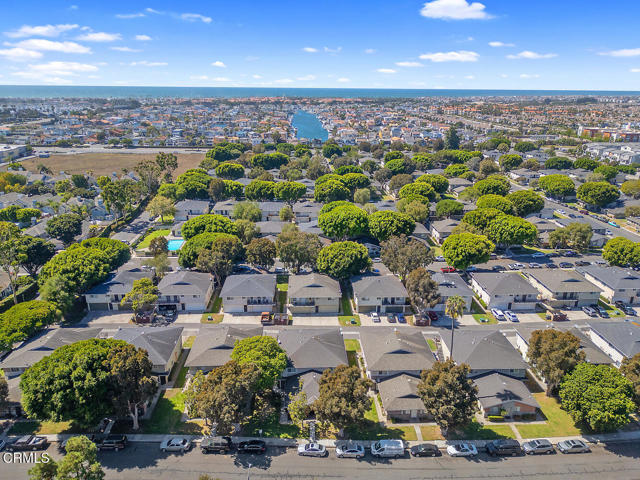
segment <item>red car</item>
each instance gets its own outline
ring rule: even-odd
[[[429,318],[431,323],[439,321],[438,320],[438,316],[436,312],[434,311],[428,311],[427,314]]]
[[[445,267],[442,267],[441,270],[442,273],[453,273],[457,270],[453,267],[449,266]]]

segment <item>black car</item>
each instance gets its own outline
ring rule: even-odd
[[[16,451],[26,451],[45,450],[49,447],[49,443],[46,437],[31,435],[26,435],[19,438],[14,441],[14,442],[7,445],[6,449],[11,452]]]
[[[492,456],[507,456],[505,455],[515,456],[523,454],[523,450],[519,443],[515,440],[507,439],[502,440],[494,440],[487,443],[486,446],[487,453]]]
[[[410,452],[412,456],[419,457],[427,457],[438,456],[443,455],[435,444],[425,443],[426,444],[421,444],[411,447]]]
[[[248,441],[243,441],[238,444],[238,453],[255,453],[260,454],[265,453],[266,449],[266,443],[261,440],[252,440]]]
[[[233,443],[230,436],[211,436],[209,437],[205,437],[201,442],[200,446],[202,453],[226,453],[233,449]]]
[[[94,435],[91,439],[96,445],[98,450],[112,450],[117,451],[121,450],[125,448],[127,444],[127,437],[123,435],[114,434],[105,436],[103,435]]]

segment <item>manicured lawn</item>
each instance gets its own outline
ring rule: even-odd
[[[445,440],[441,433],[440,428],[436,425],[425,425],[420,427],[421,434],[424,440]]]
[[[517,428],[523,438],[529,438],[580,435],[583,432],[576,426],[569,414],[561,409],[558,400],[552,397],[547,397],[543,391],[542,393],[533,393],[533,395],[540,405],[542,411],[547,420],[545,424],[539,424],[517,425]]]
[[[621,317],[625,316],[624,312],[623,312],[602,300],[603,299],[599,299],[598,304],[600,306],[604,308],[607,312],[607,314],[611,317]]]
[[[280,291],[288,291],[288,276],[286,275],[277,275],[277,289]]]
[[[345,437],[349,439],[358,440],[371,440],[393,438],[402,438],[406,440],[416,440],[417,437],[413,428],[414,427],[388,427],[380,423],[375,406],[374,400],[371,398],[371,407],[365,414],[365,418],[363,422],[357,425],[348,426],[345,430]]]
[[[493,315],[489,314],[480,314],[474,313],[473,316],[477,323],[484,325],[493,324],[497,324],[498,322]],[[482,320],[484,319],[485,321]]]
[[[262,430],[262,437],[288,438],[298,438],[300,435],[300,430],[297,425],[281,424],[277,421],[279,416],[275,415],[263,422],[251,421],[243,426],[243,433],[248,436],[259,436],[259,430]]]
[[[150,434],[174,433],[179,426],[180,421],[184,408],[184,395],[180,388],[166,389],[160,397],[152,414],[151,419],[145,422],[144,427],[144,432]]]
[[[343,314],[338,316],[339,323],[343,326],[361,326],[359,315],[353,314],[351,304],[350,298],[344,294],[341,299],[341,303],[342,309]]]
[[[201,323],[210,324],[218,324],[222,322],[224,315],[220,313],[203,313],[201,317]],[[211,317],[211,320],[209,320],[209,317]]]
[[[437,347],[435,341],[432,339],[429,338],[428,337],[427,342],[431,351],[437,351]]]
[[[359,340],[355,339],[345,339],[344,341],[346,350],[349,351],[354,351],[358,352],[361,351],[361,348]]]
[[[175,378],[174,387],[177,388],[183,388],[185,383],[186,377],[188,371],[188,367],[182,367],[176,379]]]
[[[139,249],[148,248],[152,239],[158,237],[163,237],[167,236],[172,232],[168,229],[162,229],[156,230],[151,232],[144,237],[142,241],[138,244],[136,248]]]
[[[58,422],[46,421],[42,422],[35,420],[15,422],[9,431],[9,435],[16,435],[37,434],[41,435],[50,434],[73,433],[80,433],[84,430],[68,421],[66,422]]]
[[[365,419],[371,421],[378,422],[380,421],[375,404],[375,400],[371,399],[370,407],[368,411],[365,414]]]
[[[398,429],[402,432],[401,437],[403,440],[408,441],[415,441],[418,439],[417,434],[414,427],[412,426],[401,426],[399,427],[394,427],[394,429]]]
[[[450,439],[468,439],[485,440],[507,438],[515,438],[514,433],[508,425],[482,425],[474,420],[466,427],[461,431],[451,432],[448,437]]]

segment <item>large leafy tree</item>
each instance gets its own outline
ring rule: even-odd
[[[255,238],[250,242],[246,248],[246,258],[248,263],[261,268],[266,269],[274,265],[276,254],[276,246],[272,241],[265,238]]]
[[[351,276],[359,274],[370,268],[372,263],[365,246],[351,241],[336,242],[322,248],[317,257],[317,269],[321,272],[325,273],[339,280],[345,280]]]
[[[478,198],[476,202],[477,209],[490,208],[495,209],[500,211],[506,214],[512,214],[514,211],[514,206],[512,202],[505,197],[500,195],[492,194],[486,194]]]
[[[509,215],[505,215],[491,221],[487,227],[485,233],[489,239],[497,244],[508,246],[512,245],[531,244],[535,243],[538,235],[538,231],[536,226],[522,218]]]
[[[425,174],[417,178],[416,182],[424,182],[430,184],[435,191],[440,194],[444,194],[448,190],[449,186],[449,182],[445,176],[436,174]]]
[[[565,157],[560,157],[556,156],[550,158],[545,161],[545,168],[548,169],[563,170],[572,168],[573,162],[569,158]]]
[[[244,168],[242,165],[235,163],[228,162],[218,165],[215,169],[216,175],[220,178],[234,180],[240,178],[244,175]]]
[[[475,228],[478,232],[483,232],[493,220],[504,215],[504,213],[499,210],[491,208],[479,208],[466,213],[463,218],[462,222]]]
[[[439,201],[436,205],[436,217],[448,217],[460,215],[464,212],[464,205],[461,203],[451,199],[444,199]]]
[[[236,220],[248,220],[254,222],[260,221],[262,217],[262,213],[260,209],[258,204],[254,202],[243,201],[236,204],[233,209],[232,214],[232,218]]]
[[[121,307],[130,306],[135,313],[148,310],[157,302],[159,295],[158,287],[154,285],[151,279],[147,278],[140,278],[142,279],[135,280],[131,289],[122,299],[120,303]]]
[[[424,311],[435,306],[440,299],[440,295],[438,291],[438,284],[431,277],[428,271],[422,266],[411,271],[406,277],[405,284],[410,300],[420,311]]]
[[[296,228],[292,228],[279,234],[276,240],[276,245],[277,255],[286,267],[298,273],[302,267],[315,268],[318,255],[322,247],[322,244],[317,235],[300,231]]]
[[[623,267],[640,265],[640,243],[636,243],[624,237],[615,237],[606,243],[603,249],[602,256],[610,265],[623,266]]]
[[[466,364],[457,365],[450,359],[443,362],[436,362],[432,368],[422,372],[421,380],[418,386],[418,391],[423,402],[427,413],[432,416],[445,435],[449,430],[466,425],[471,421],[477,408],[477,388],[468,377],[471,368]]]
[[[197,216],[186,221],[183,225],[181,231],[182,235],[185,240],[188,240],[197,235],[205,232],[214,233],[224,233],[234,235],[238,233],[233,221],[221,215],[213,214],[206,214]]]
[[[70,244],[74,239],[74,238],[82,233],[82,217],[79,215],[71,213],[56,215],[48,221],[46,227],[46,231],[48,235],[61,241],[66,245]]]
[[[368,391],[373,387],[373,382],[366,378],[362,377],[359,368],[355,366],[339,365],[334,370],[328,369],[323,372],[319,382],[319,395],[313,406],[318,420],[330,423],[342,430],[351,425],[361,424],[364,420],[364,415],[371,407],[371,399],[368,395]]]
[[[318,225],[327,237],[339,240],[343,240],[360,236],[366,234],[368,227],[368,216],[366,212],[360,208],[352,204],[348,204],[331,210],[328,212],[320,215],[318,219]]]
[[[532,190],[518,190],[508,194],[505,198],[512,203],[516,215],[520,217],[525,217],[533,213],[539,212],[544,206],[544,199]]]
[[[316,201],[325,203],[340,200],[345,200],[351,198],[351,192],[341,181],[335,180],[330,180],[317,184],[314,191],[314,197]]]
[[[452,125],[445,134],[444,144],[446,149],[451,150],[455,150],[459,148],[460,144],[460,139],[457,132],[456,128]]]
[[[492,175],[483,180],[481,180],[474,185],[474,189],[482,196],[483,195],[492,194],[504,196],[508,194],[510,189],[510,184],[506,178],[498,175]]]
[[[549,243],[552,248],[573,248],[582,251],[586,251],[589,247],[593,232],[592,227],[588,224],[576,222],[572,222],[564,228],[560,228],[549,233]]]
[[[50,302],[42,300],[31,300],[16,304],[0,315],[0,351],[7,351],[12,349],[13,344],[27,339],[48,326],[56,322],[60,317],[60,313],[54,304]]]
[[[286,182],[281,182],[276,184],[274,190],[275,197],[291,206],[301,198],[305,195],[307,189],[305,185],[298,182],[288,181]]]
[[[237,236],[224,233],[207,233],[197,235],[186,242],[180,250],[178,260],[179,264],[186,268],[194,267],[196,264],[200,255],[207,251],[217,251],[224,255],[225,258],[232,262],[240,260],[244,254],[244,250],[242,244]]]
[[[538,185],[546,194],[554,197],[563,199],[574,194],[575,194],[575,186],[572,180],[568,176],[560,174],[553,174],[551,175],[547,175],[539,179]]]
[[[391,272],[399,275],[405,279],[409,273],[421,267],[425,267],[433,262],[433,252],[423,243],[415,239],[409,238],[404,235],[390,237],[388,240],[381,243],[381,259]]]
[[[435,200],[436,194],[434,188],[431,183],[425,182],[415,182],[403,186],[398,193],[399,198],[406,198],[415,195],[419,195],[423,197],[427,198],[432,201]]]
[[[21,242],[21,234],[18,228],[14,224],[6,222],[0,222],[0,269],[7,275],[11,288],[14,304],[18,304],[16,295],[17,287],[17,283],[20,267],[28,261],[25,245]]]
[[[276,381],[281,375],[287,365],[287,356],[285,352],[274,337],[268,336],[256,336],[236,341],[236,342],[231,354],[231,359],[241,365],[248,364],[253,364],[257,366],[260,372],[260,376],[256,384],[258,389],[263,390],[272,388]]]
[[[533,331],[529,342],[528,357],[531,364],[542,376],[547,384],[547,397],[556,394],[563,377],[585,359],[585,354],[580,349],[580,340],[570,332],[565,332],[554,329],[546,329]]]
[[[239,423],[248,416],[255,393],[258,389],[258,384],[261,374],[259,368],[254,363],[241,364],[235,361],[231,361],[214,369],[205,376],[200,371],[196,374],[185,391],[185,405],[190,416],[202,418],[209,424],[215,424],[217,434],[229,434],[233,432],[235,424]]]
[[[84,435],[79,435],[68,439],[65,448],[66,455],[57,463],[57,480],[102,480],[106,476],[97,458],[97,448],[96,444]]]
[[[629,180],[624,182],[621,186],[621,190],[625,195],[630,196],[634,198],[640,198],[640,180]]]
[[[595,205],[601,207],[603,207],[618,199],[620,195],[620,193],[616,187],[607,182],[586,182],[577,189],[577,198],[588,204]]]
[[[153,216],[160,216],[162,222],[164,222],[164,217],[174,215],[176,210],[172,200],[168,198],[161,195],[156,195],[149,203],[147,206],[147,211]]]
[[[565,376],[560,386],[559,395],[561,400],[562,408],[569,413],[575,422],[584,424],[594,431],[599,432],[616,431],[629,423],[629,416],[635,409],[633,384],[614,367],[609,365],[597,365],[582,363]]]
[[[412,218],[405,214],[392,211],[378,211],[369,216],[369,229],[372,236],[380,241],[384,241],[393,236],[406,235],[410,235],[415,228],[415,223]]]
[[[512,170],[512,169],[516,168],[521,165],[523,160],[521,156],[517,154],[505,154],[499,157],[499,163],[502,169],[506,171]]]
[[[484,263],[488,261],[495,246],[486,236],[469,233],[452,234],[444,241],[442,246],[443,254],[448,265],[460,270],[464,270],[473,264]]]
[[[276,184],[275,182],[256,179],[249,183],[245,188],[245,196],[248,200],[259,201],[273,200],[275,196],[275,188]]]
[[[640,410],[640,352],[632,357],[623,359],[620,371],[633,385],[636,405]]]

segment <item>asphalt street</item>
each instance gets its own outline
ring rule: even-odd
[[[328,458],[299,457],[294,450],[270,447],[265,456],[247,455],[204,455],[197,448],[185,454],[160,453],[158,443],[136,443],[119,452],[99,452],[99,459],[105,469],[107,480],[197,480],[201,474],[207,474],[215,479],[226,480],[249,479],[334,479],[341,478],[374,480],[383,479],[480,479],[494,478],[513,479],[521,478],[577,480],[640,479],[640,444],[625,444],[595,445],[591,453],[585,454],[492,458],[484,454],[474,459],[449,457],[445,454],[437,458],[403,458],[395,460],[376,460],[368,454],[363,460],[336,458],[332,449]],[[28,478],[27,472],[32,465],[8,463],[2,461],[0,465],[0,479],[20,480]],[[55,444],[48,451],[56,460],[60,457]]]

